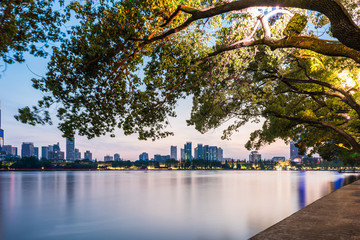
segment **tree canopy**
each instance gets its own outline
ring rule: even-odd
[[[279,139],[286,141],[296,140],[300,148],[310,148],[328,158],[359,159],[360,149],[360,107],[359,103],[360,59],[360,13],[358,4],[351,0],[241,0],[237,1],[215,0],[140,0],[104,1],[74,1],[66,7],[66,12],[78,20],[58,47],[54,47],[45,77],[33,80],[34,87],[46,94],[34,108],[25,107],[19,110],[18,120],[31,124],[51,122],[47,109],[56,104],[60,130],[68,137],[76,133],[92,138],[122,128],[125,134],[137,133],[140,139],[157,139],[173,134],[167,130],[168,117],[176,117],[175,107],[178,100],[189,96],[193,97],[193,108],[188,124],[203,132],[219,126],[230,119],[234,121],[224,132],[224,138],[228,138],[247,122],[264,120],[263,127],[252,134],[246,147],[257,148]],[[328,40],[330,35],[336,40]]]
[[[36,56],[46,56],[48,52],[45,49],[49,47],[49,43],[58,41],[65,35],[61,30],[61,26],[67,19],[65,12],[62,13],[54,8],[58,7],[63,6],[64,2],[63,0],[57,1],[56,5],[53,0],[2,0],[0,3],[0,60],[4,61],[7,64],[11,64],[15,62],[24,62],[24,57],[23,56],[24,52],[28,52]]]

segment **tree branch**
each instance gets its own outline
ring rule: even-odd
[[[335,96],[339,98],[344,102],[347,104],[356,111],[359,116],[360,116],[360,106],[353,98],[351,94],[344,90],[336,87],[335,86],[328,83],[317,80],[312,79],[308,80],[294,79],[286,78],[282,78],[281,81],[291,82],[296,83],[310,84],[314,84],[322,86],[330,89],[336,92],[341,93],[339,94],[338,94],[330,92],[323,92],[327,94],[325,95],[330,95]],[[312,93],[315,94],[319,95],[317,91]],[[308,92],[309,95],[312,92]]]
[[[263,39],[255,40],[250,38],[246,38],[242,40],[229,45],[219,49],[208,55],[203,61],[207,58],[218,55],[223,52],[229,51],[245,47],[260,45],[266,45],[272,48],[272,49],[293,47],[303,49],[307,49],[324,55],[336,57],[345,57],[350,58],[354,60],[358,63],[360,63],[360,51],[355,51],[352,49],[347,47],[339,42],[335,41],[331,41],[319,39],[313,37],[299,36],[294,36],[292,37],[286,37],[281,39],[277,39],[267,40]]]
[[[186,20],[183,24],[149,40],[151,42],[166,38],[168,36],[182,30],[187,27],[193,22],[201,19],[208,18],[221,14],[233,11],[240,10],[251,7],[264,7],[271,6],[290,7],[306,9],[320,12],[327,16],[331,23],[331,30],[334,36],[342,43],[348,47],[360,51],[360,29],[354,22],[347,11],[338,0],[318,0],[314,1],[308,0],[240,0],[221,5],[198,10],[194,9],[190,11],[184,11],[184,5],[180,6],[163,26],[167,26],[177,15],[180,10],[191,14],[191,17]]]
[[[179,5],[177,9],[175,11],[164,24],[159,27],[163,27],[161,28],[166,27],[181,13],[182,12],[183,12],[187,13],[192,14],[197,11],[198,11],[197,9],[190,7],[188,7],[184,5]]]
[[[331,129],[336,132],[340,135],[353,147],[356,152],[360,152],[360,145],[356,140],[356,139],[349,134],[345,132],[345,131],[333,124],[319,120],[315,119],[305,118],[294,117],[282,115],[278,113],[271,111],[270,111],[265,112],[272,115],[276,117],[293,121],[297,121],[301,123],[305,123],[312,124],[320,125]]]

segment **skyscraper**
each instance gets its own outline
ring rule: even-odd
[[[180,152],[181,154],[180,159],[182,162],[185,158],[185,153],[183,148],[182,147]]]
[[[204,145],[203,148],[203,153],[202,153],[204,161],[205,160],[209,160],[209,146],[208,145]]]
[[[197,156],[193,156],[197,159],[200,159],[205,160],[204,149],[202,144],[198,144],[196,150],[197,148]]]
[[[5,130],[1,129],[1,101],[0,103],[0,150],[1,150],[4,144],[4,131]]]
[[[80,153],[79,149],[75,148],[74,153],[75,160],[81,160],[81,151]]]
[[[213,161],[217,160],[217,147],[215,146],[210,146],[209,149],[208,160]]]
[[[48,160],[49,158],[48,151],[49,153],[49,147],[47,146],[43,146],[42,145],[41,150],[42,155],[41,153],[41,159],[44,160]]]
[[[249,161],[251,162],[260,161],[261,159],[261,154],[257,151],[252,151],[250,155],[249,156]]]
[[[177,160],[177,146],[171,146],[170,151],[170,158],[176,160]]]
[[[148,153],[144,152],[143,153],[139,155],[139,160],[146,161],[148,161],[149,160],[148,155]]]
[[[223,160],[223,149],[219,147],[217,150],[217,160],[222,162]]]
[[[64,152],[60,151],[60,147],[59,142],[58,143],[53,145],[49,145],[48,157],[49,157],[48,159],[54,160],[58,161],[56,160],[64,160]]]
[[[194,148],[194,159],[199,159],[198,154],[198,147]]]
[[[75,139],[74,137],[72,138],[66,138],[66,160],[69,161],[74,161],[75,159]]]
[[[187,142],[184,146],[184,156],[185,154],[184,159],[186,161],[191,161],[192,159],[192,144],[191,142]]]
[[[116,153],[114,155],[114,161],[120,161],[120,154]]]
[[[84,155],[84,159],[88,159],[88,160],[92,161],[92,153],[88,150],[86,151],[85,151]]]
[[[34,147],[34,154],[35,158],[39,159],[39,148],[38,147]]]
[[[34,156],[34,144],[31,142],[23,142],[22,145],[21,154],[22,152],[21,157],[30,157]]]

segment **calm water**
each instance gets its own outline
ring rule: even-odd
[[[141,171],[113,172],[0,172],[0,239],[9,240],[22,239],[165,239],[227,240],[234,239],[246,239],[261,231],[323,196],[340,187],[347,181],[346,175],[333,172],[315,172],[237,171]]]

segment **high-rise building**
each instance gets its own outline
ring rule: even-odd
[[[58,143],[53,145],[49,145],[48,150],[48,158],[49,160],[53,160],[57,161],[60,160],[64,160],[64,151],[63,153],[60,149],[59,141]]]
[[[34,156],[34,144],[31,142],[23,142],[22,145],[22,150],[21,150],[22,152],[21,157],[30,157]]]
[[[75,148],[74,152],[75,160],[81,160],[81,151],[80,153],[79,149]]]
[[[105,162],[109,161],[113,161],[113,156],[107,155],[105,157],[104,155],[104,160]]]
[[[306,154],[302,155],[299,154],[299,149],[295,146],[295,142],[293,141],[291,141],[290,144],[290,159],[293,160],[297,158],[301,158],[302,159],[306,157],[308,156]]]
[[[170,149],[170,158],[176,160],[177,160],[177,146],[171,146]]]
[[[190,142],[186,142],[188,143],[184,144],[184,156],[185,154],[184,159],[186,161],[191,161],[192,159],[192,143]]]
[[[36,159],[39,159],[39,148],[38,147],[34,147],[34,155]]]
[[[204,151],[203,145],[202,144],[198,144],[196,148],[195,149],[197,153],[195,155],[195,151],[194,154],[194,158],[197,159],[201,159],[205,160]]]
[[[199,159],[198,154],[198,147],[194,148],[194,159]]]
[[[183,148],[180,149],[181,156],[179,157],[181,157],[181,161],[183,161],[185,158],[185,152]]]
[[[17,151],[16,147],[15,147],[12,145],[5,145],[2,147],[2,151],[5,155],[12,156],[16,156],[17,154],[16,149]]]
[[[0,151],[4,145],[4,131],[5,130],[1,129],[1,101],[0,104]]]
[[[208,158],[207,160],[213,161],[217,160],[217,147],[215,146],[209,146]]]
[[[62,151],[60,151],[59,154],[59,159],[57,160],[65,160],[65,153]]]
[[[73,137],[71,138],[66,138],[66,160],[69,161],[74,161],[76,159],[75,154],[75,138]]]
[[[92,153],[88,150],[86,151],[85,151],[84,155],[84,159],[88,159],[88,160],[92,161]]]
[[[144,161],[148,161],[149,160],[148,155],[148,153],[144,152],[143,153],[139,155],[139,160]]]
[[[204,145],[203,148],[203,153],[202,153],[204,161],[205,160],[210,160],[209,153],[209,146],[208,145]]]
[[[41,149],[41,159],[44,160],[48,160],[49,158],[48,151],[49,153],[49,147],[47,146],[42,146]]]
[[[223,149],[219,147],[217,150],[217,160],[222,162],[223,160]]]
[[[249,156],[249,161],[251,162],[260,161],[261,159],[261,154],[257,151],[252,151],[250,155]]]
[[[114,155],[114,161],[120,161],[121,159],[120,158],[120,154],[116,153]]]

